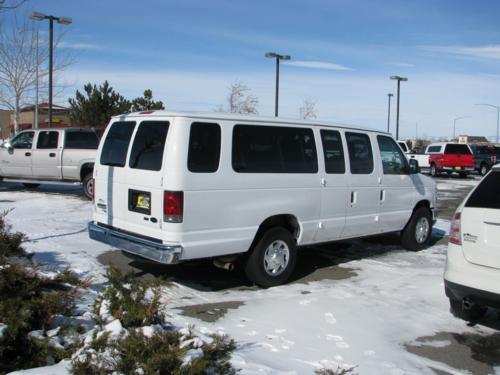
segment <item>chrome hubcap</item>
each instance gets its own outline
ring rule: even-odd
[[[424,243],[427,239],[429,234],[430,226],[428,221],[425,217],[421,217],[418,221],[416,225],[415,237],[416,241],[420,244]]]
[[[285,241],[280,240],[276,240],[271,243],[266,249],[264,255],[264,267],[267,274],[273,276],[277,276],[284,272],[289,262],[290,254],[289,248]]]

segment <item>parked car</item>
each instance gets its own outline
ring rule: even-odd
[[[68,129],[52,129],[48,130],[36,129],[26,130],[19,133],[11,140],[3,143],[0,149],[0,178],[21,180],[27,188],[37,188],[41,182],[81,182],[86,196],[91,200],[93,195],[93,169],[99,140],[96,133],[89,129],[66,128]]]
[[[474,170],[474,158],[471,149],[467,144],[451,143],[434,143],[427,147],[426,151],[429,155],[430,174],[434,177],[443,172],[450,174],[453,172],[459,173],[460,177],[466,178],[465,177]]]
[[[414,149],[407,155],[410,160],[412,159],[417,161],[422,172],[428,172],[430,168],[429,159],[429,155],[427,152],[427,147],[417,147]]]
[[[474,169],[479,173],[484,176],[491,168],[491,167],[497,163],[497,160],[500,161],[500,148],[492,146],[484,145],[470,145],[472,151],[474,156]]]
[[[489,307],[500,308],[500,189],[500,166],[494,166],[458,208],[452,221],[448,248],[446,267],[444,275],[445,292],[450,301],[451,309],[456,316],[466,320],[476,320],[481,318]]]
[[[287,281],[293,271],[297,258],[297,246],[391,232],[401,232],[402,245],[411,251],[425,248],[430,238],[435,215],[436,189],[433,180],[419,174],[417,162],[409,163],[396,142],[388,134],[330,124],[315,124],[301,121],[212,113],[204,114],[149,111],[114,117],[103,136],[94,170],[95,196],[92,220],[89,224],[89,237],[121,249],[130,254],[165,264],[169,264],[201,258],[214,258],[217,266],[230,268],[240,259],[248,279],[263,287],[278,285]]]

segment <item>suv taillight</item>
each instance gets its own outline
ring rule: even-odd
[[[183,192],[181,191],[174,192],[170,191],[164,191],[164,200],[163,204],[164,208],[164,222],[181,223],[183,220],[183,207],[184,205]]]
[[[460,245],[462,244],[461,237],[461,224],[460,226],[461,218],[461,214],[460,212],[456,212],[451,223],[449,242],[454,243],[452,244]]]

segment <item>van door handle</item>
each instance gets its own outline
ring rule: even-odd
[[[357,203],[356,202],[356,193],[355,191],[351,191],[350,203],[353,204]]]
[[[325,178],[322,178],[321,180],[321,184],[324,188],[327,184],[327,182]]]
[[[54,153],[49,153],[49,157],[54,157],[57,155]]]
[[[380,190],[380,200],[381,202],[385,201],[385,190]]]
[[[26,152],[25,155],[26,156],[28,157],[31,156],[31,152]]]

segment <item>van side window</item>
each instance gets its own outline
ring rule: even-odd
[[[191,125],[190,134],[188,156],[188,170],[195,173],[209,173],[216,172],[219,166],[221,141],[221,130],[219,125],[214,123],[194,123]]]
[[[129,162],[129,167],[135,169],[139,169],[155,171],[161,170],[166,138],[169,126],[169,121],[143,121],[140,124],[136,133],[133,144]]]
[[[59,132],[55,131],[41,131],[38,135],[37,145],[36,148],[39,149],[55,149],[59,146],[58,145]]]
[[[128,148],[133,131],[136,123],[132,121],[120,121],[112,124],[104,143],[101,154],[100,163],[104,165],[122,167],[125,165]]]
[[[317,156],[313,132],[311,128],[301,128],[277,126],[236,125],[233,130],[232,163],[233,169],[240,173],[317,173],[318,169]]]
[[[406,158],[402,152],[400,148],[392,138],[385,136],[378,135],[377,139],[382,161],[383,171],[384,174],[408,174],[409,169],[408,164]]]
[[[372,150],[369,135],[361,133],[346,132],[346,139],[348,148],[350,164],[350,170],[352,174],[372,174],[374,167]]]
[[[320,129],[321,136],[324,155],[326,173],[331,174],[341,174],[345,173],[345,163],[342,142],[340,134],[338,131],[328,130]]]

